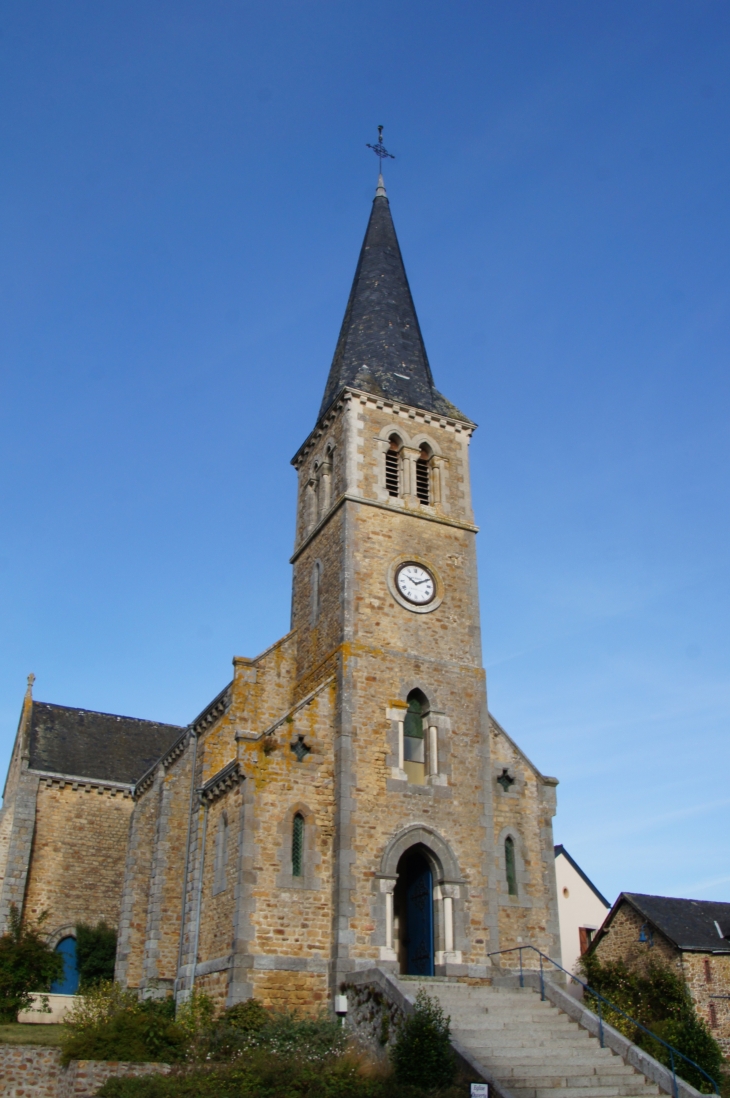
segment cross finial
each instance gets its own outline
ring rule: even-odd
[[[32,673],[27,676],[27,689],[26,694],[28,697],[32,697],[32,692],[33,684],[35,681],[36,676]]]
[[[382,174],[382,161],[387,158],[395,159],[394,155],[389,153],[385,147],[382,140],[383,125],[378,125],[378,140],[377,144],[366,143],[366,147],[371,148],[379,159],[380,163],[380,170],[379,174]]]

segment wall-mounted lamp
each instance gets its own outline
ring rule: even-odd
[[[337,994],[334,998],[334,1010],[337,1016],[341,1018],[341,1023],[344,1028],[347,1012],[348,1014],[348,1003],[347,996],[343,994]]]

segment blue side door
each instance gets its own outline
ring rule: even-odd
[[[425,859],[421,863],[410,880],[407,890],[407,972],[411,975],[433,976],[433,895],[432,874]]]
[[[74,994],[78,991],[79,979],[76,957],[76,938],[69,936],[61,940],[56,947],[56,952],[62,955],[64,963],[64,974],[62,979],[53,982],[50,989],[51,993],[58,994]]]

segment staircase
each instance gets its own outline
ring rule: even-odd
[[[439,1000],[451,1022],[452,1037],[484,1071],[484,1078],[490,1078],[505,1098],[641,1098],[660,1095],[660,1088],[608,1049],[600,1047],[599,1041],[531,988],[483,986],[473,986],[434,979],[422,980],[409,978],[396,981],[404,995],[413,998],[421,986]]]

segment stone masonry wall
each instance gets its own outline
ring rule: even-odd
[[[657,930],[653,929],[653,944],[639,941],[639,934],[645,921],[629,903],[623,902],[614,915],[607,934],[603,935],[595,946],[595,953],[601,962],[622,960],[632,969],[645,972],[652,963],[666,965],[686,980],[698,1014],[705,1020],[726,1056],[730,1053],[730,955],[693,952],[681,952]],[[714,1007],[714,1022],[712,1016],[711,1003]]]
[[[557,897],[550,889],[554,881],[554,851],[552,835],[552,817],[555,811],[554,779],[545,780],[498,725],[493,720],[491,724],[494,821],[494,849],[493,860],[499,909],[499,937],[501,950],[522,944],[532,944],[560,963]],[[517,895],[509,895],[506,872],[505,840],[509,836],[513,839],[516,863]],[[501,957],[501,963],[509,967],[516,965],[516,955]],[[525,965],[537,964],[537,959],[523,954]],[[499,782],[506,770],[505,782]]]
[[[143,974],[144,986],[172,989],[176,978],[179,954],[183,883],[190,807],[191,785],[194,779],[192,768],[193,755],[192,738],[188,739],[181,751],[165,766],[161,766],[160,783],[156,796],[156,826],[149,881]]]
[[[91,1098],[109,1077],[136,1076],[158,1073],[166,1073],[171,1069],[166,1064],[93,1061],[72,1061],[65,1070],[61,1065],[61,1054],[58,1049],[49,1047],[0,1044],[0,1098]]]
[[[150,884],[159,804],[159,780],[146,788],[136,801],[131,819],[125,865],[115,976],[125,987],[139,988],[144,978],[144,964]]]
[[[46,909],[50,913],[45,928],[49,934],[80,921],[94,925],[102,919],[114,927],[118,927],[127,840],[133,803],[129,794],[118,790],[78,783],[41,780],[37,796],[33,855],[28,876],[24,909],[25,917],[33,919]]]
[[[680,952],[658,930],[653,931],[653,943],[639,941],[640,932],[645,921],[629,903],[623,902],[616,911],[607,932],[602,935],[595,947],[595,954],[601,962],[623,960],[627,966],[641,972],[646,972],[651,964],[662,964],[670,968],[678,975],[683,975]]]
[[[706,953],[683,952],[682,957],[682,969],[698,1014],[704,1019],[726,1056],[730,1055],[730,954],[721,955]]]

